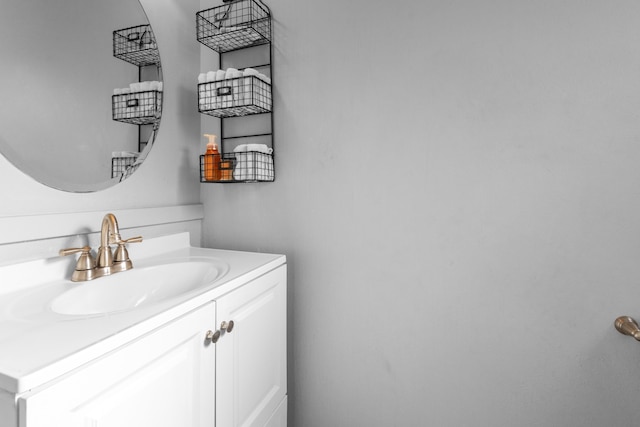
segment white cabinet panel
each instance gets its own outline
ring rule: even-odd
[[[215,346],[204,342],[207,330],[215,328],[215,304],[210,303],[143,337],[121,349],[117,350],[55,382],[22,395],[19,400],[19,411],[20,427],[45,427],[58,426],[85,427],[138,427],[142,426],[167,427],[183,426],[210,427],[214,425],[215,404]]]
[[[285,397],[267,423],[264,427],[287,427],[287,414],[288,406],[287,395]]]
[[[216,427],[264,427],[286,394],[286,266],[282,266],[259,278],[216,300],[218,327],[223,322],[235,322],[231,332],[224,332],[216,345],[216,372],[217,378]]]

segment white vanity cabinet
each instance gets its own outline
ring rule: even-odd
[[[218,327],[234,324],[231,332],[223,332],[216,345],[216,382],[217,386],[216,407],[216,427],[265,427],[286,427],[286,421],[286,288],[286,267],[282,266],[249,284],[221,297],[216,300]]]
[[[19,427],[139,427],[143,426],[164,427],[286,427],[287,420],[286,373],[286,263],[218,297],[212,301],[90,363],[80,367],[63,377],[17,396]],[[215,344],[205,337],[216,331],[221,332]]]
[[[212,302],[131,343],[79,369],[51,384],[46,384],[19,397],[19,427],[138,427],[143,426],[166,427],[184,426],[211,427],[215,416],[215,345],[205,343],[205,335],[215,322],[215,304]]]

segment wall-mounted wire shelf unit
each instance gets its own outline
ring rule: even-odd
[[[221,157],[214,177],[206,169],[211,163],[205,161],[205,156],[200,156],[200,181],[224,183],[239,182],[270,182],[275,180],[274,154],[272,72],[272,26],[270,8],[261,0],[223,0],[223,5],[196,12],[196,25],[197,41],[218,53],[220,66],[226,62],[235,62],[237,52],[246,48],[249,57],[255,59],[254,53],[264,59],[258,64],[250,64],[239,69],[260,69],[258,75],[254,74],[208,81],[198,84],[198,109],[200,113],[220,118],[220,147]],[[237,121],[233,126],[225,126],[225,120],[248,120],[241,117],[260,115],[265,114],[264,127],[257,130],[252,126],[248,126],[254,133],[238,133]],[[265,138],[268,143],[269,153],[254,151],[232,152],[233,146],[245,142],[254,143]],[[227,128],[234,129],[231,134],[227,135]]]
[[[162,90],[145,90],[128,93],[116,94],[112,95],[112,120],[138,126],[137,149],[141,153],[145,146],[152,144],[159,126],[162,110],[163,95]],[[146,80],[162,81],[162,71],[159,52],[154,34],[149,23],[113,31],[113,56],[138,67],[138,82]],[[119,166],[124,161],[118,160],[112,160],[112,179],[117,169],[123,178],[132,172],[131,166],[124,167],[123,172]]]

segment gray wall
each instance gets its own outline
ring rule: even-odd
[[[638,345],[616,333],[611,324],[618,314],[640,315],[640,167],[640,3],[630,0],[611,2],[492,0],[403,1],[269,0],[275,19],[275,66],[277,182],[268,185],[203,185],[205,243],[210,246],[285,253],[289,259],[291,427],[414,426],[569,426],[638,425]]]

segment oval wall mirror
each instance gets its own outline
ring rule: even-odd
[[[130,176],[144,160],[157,135],[162,108],[162,74],[157,46],[144,10],[138,0],[66,0],[62,2],[11,0],[3,3],[0,23],[0,152],[14,165],[41,183],[62,190],[76,192],[96,191],[115,185]]]

